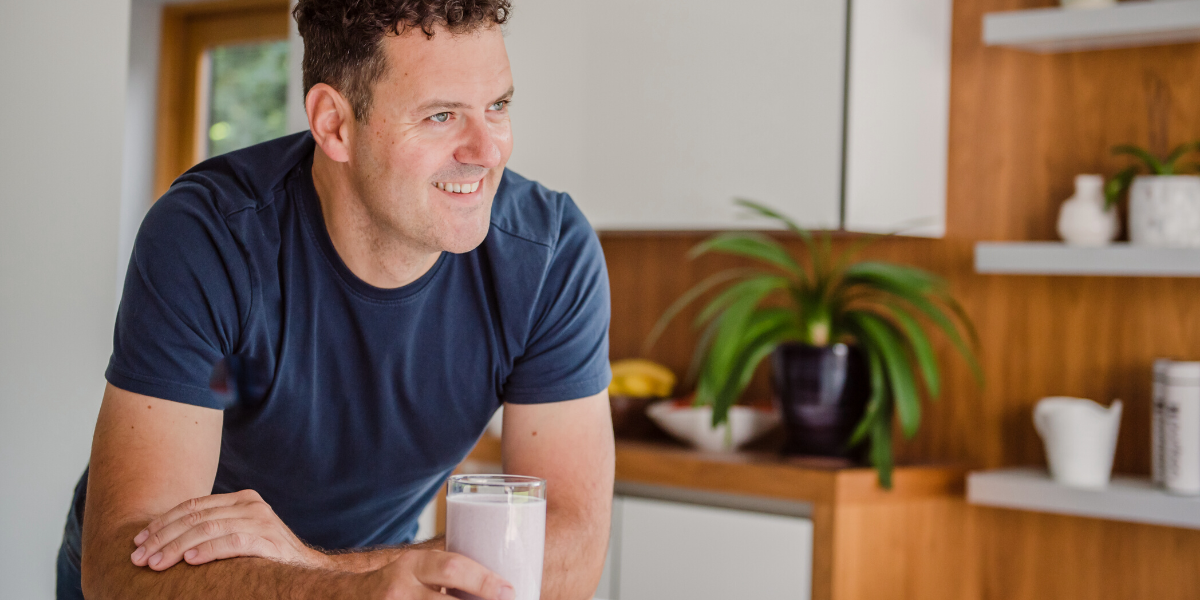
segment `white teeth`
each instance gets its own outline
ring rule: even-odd
[[[434,184],[434,186],[442,190],[454,193],[472,193],[477,190],[481,182],[478,181],[470,184],[460,184],[439,182]]]

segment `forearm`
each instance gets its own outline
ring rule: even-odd
[[[145,599],[166,598],[186,600],[195,599],[217,600],[243,598],[302,600],[310,598],[369,598],[371,581],[367,575],[310,568],[258,558],[235,558],[194,566],[182,562],[160,573],[131,563],[129,556],[134,547],[131,543],[92,544],[87,545],[84,552],[83,581],[86,598],[99,600],[133,598]],[[116,529],[106,540],[131,540],[145,524],[129,524]]]
[[[599,583],[607,550],[611,504],[601,518],[587,518],[576,511],[548,509],[545,557],[543,572],[542,600],[583,600],[592,598]]]
[[[414,549],[437,550],[443,550],[445,545],[444,537],[440,536],[420,543],[397,547],[388,547],[357,550],[326,552],[329,561],[325,568],[352,573],[363,573],[376,570],[393,561],[403,552]]]

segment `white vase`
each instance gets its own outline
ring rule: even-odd
[[[1050,397],[1039,400],[1034,409],[1034,426],[1044,442],[1049,469],[1053,478],[1064,485],[1085,488],[1103,488],[1109,483],[1122,411],[1122,401],[1116,400],[1107,409],[1088,399],[1065,397]]]
[[[1131,243],[1141,245],[1179,247],[1200,247],[1200,175],[1176,175],[1172,176],[1139,176],[1134,179],[1129,194],[1129,226]]]
[[[1103,178],[1098,175],[1077,175],[1075,179],[1075,195],[1063,202],[1058,217],[1057,230],[1061,238],[1070,245],[1087,246],[1101,246],[1110,243],[1116,236],[1119,230],[1118,220],[1114,209],[1105,209],[1105,200],[1103,190]]]

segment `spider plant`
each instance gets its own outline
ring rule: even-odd
[[[944,280],[917,268],[876,261],[853,262],[854,256],[875,237],[863,238],[839,255],[834,251],[831,233],[813,234],[769,207],[739,198],[736,203],[783,225],[802,239],[805,256],[793,256],[775,239],[758,232],[725,232],[707,239],[689,251],[690,260],[714,252],[753,258],[762,268],[729,269],[710,276],[690,289],[668,308],[647,337],[646,348],[651,347],[675,316],[702,296],[718,290],[695,317],[694,327],[701,330],[689,378],[696,377],[695,404],[713,406],[713,428],[727,420],[729,411],[749,383],[759,363],[785,341],[821,347],[842,342],[858,347],[865,356],[872,389],[866,410],[847,443],[851,447],[869,439],[869,459],[877,469],[881,486],[891,488],[893,415],[898,416],[901,432],[909,439],[917,432],[921,417],[921,395],[936,399],[942,389],[937,358],[927,332],[931,325],[945,334],[982,383],[982,375],[973,351],[978,344],[974,328],[960,305],[950,295]]]
[[[1181,144],[1175,148],[1164,158],[1160,159],[1146,149],[1132,145],[1119,145],[1112,148],[1112,154],[1132,156],[1140,160],[1141,164],[1130,165],[1116,174],[1105,184],[1106,210],[1111,209],[1130,186],[1134,177],[1139,174],[1144,165],[1151,175],[1164,176],[1183,174],[1183,169],[1200,170],[1200,164],[1190,163],[1181,167],[1177,165],[1178,161],[1189,152],[1200,150],[1200,140]]]

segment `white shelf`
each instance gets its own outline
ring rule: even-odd
[[[1078,247],[1055,242],[978,242],[975,247],[975,269],[978,273],[1001,274],[1100,276],[1185,277],[1200,277],[1200,248],[1170,248],[1139,246],[1122,243],[1099,247]]]
[[[1086,9],[1049,8],[989,13],[984,16],[983,27],[984,43],[989,46],[1006,46],[1042,53],[1069,52],[1124,47],[1147,46],[1192,42],[1200,40],[1200,0],[1160,0],[1156,1],[1123,2],[1111,7]]]
[[[1115,476],[1107,489],[1101,490],[1087,490],[1072,488],[1055,483],[1044,470],[1031,468],[1019,468],[969,473],[967,480],[967,499],[972,504],[1013,509],[1194,529],[1200,529],[1200,497],[1176,496],[1155,487],[1145,478]]]

